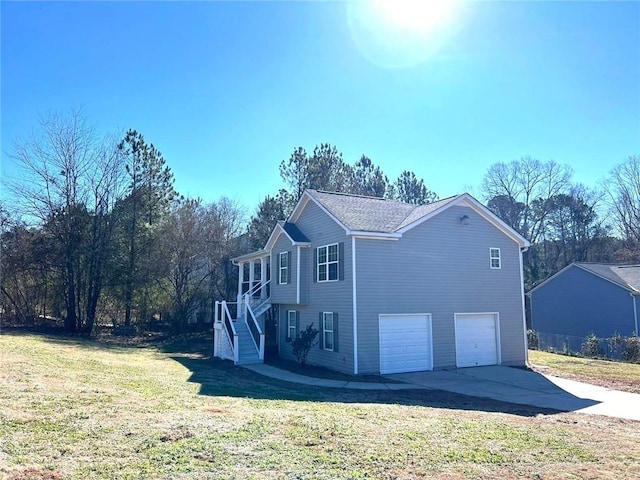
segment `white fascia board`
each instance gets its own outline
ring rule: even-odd
[[[387,233],[377,232],[355,231],[349,231],[348,235],[359,239],[380,240],[388,240],[395,241],[399,240],[403,235],[399,233]]]
[[[522,248],[527,248],[531,246],[531,243],[508,225],[487,208],[470,195],[467,192],[454,198],[449,202],[439,208],[397,231],[400,233],[404,233],[422,223],[454,206],[464,206],[469,207],[492,224],[515,242]]]
[[[452,204],[453,200],[452,201],[444,205],[430,213],[419,218],[413,222],[406,226],[396,231],[398,233],[403,234],[424,222],[425,221],[435,216],[446,209],[446,208]]]
[[[529,248],[531,245],[530,241],[525,238],[512,228],[496,215],[469,194],[465,193],[452,202],[451,205],[463,205],[471,208],[495,226],[509,237],[513,239],[521,248]]]
[[[342,228],[344,229],[346,234],[349,235],[349,229],[334,215],[322,205],[319,201],[315,199],[312,195],[305,191],[300,199],[297,204],[288,221],[295,224],[301,215],[309,200],[310,200],[316,205],[328,216]]]
[[[238,265],[239,263],[256,259],[267,256],[271,253],[264,249],[263,249],[233,258],[231,260],[234,265]]]
[[[281,233],[286,233],[279,223],[276,223],[276,224],[271,233],[265,245],[264,250],[269,251],[273,248],[273,246],[276,242]]]

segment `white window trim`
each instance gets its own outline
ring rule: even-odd
[[[330,244],[318,247],[316,253],[316,281],[319,283],[334,282],[339,280],[340,276],[340,251],[339,242]],[[333,247],[331,246],[336,246],[337,260],[335,261],[329,261],[329,247]],[[330,279],[329,276],[330,268],[328,267],[332,264],[336,264],[336,279]],[[326,275],[328,277],[324,280],[320,280],[320,269],[321,265],[326,265]],[[320,263],[320,249],[326,249],[326,262]]]
[[[489,250],[490,256],[490,268],[493,269],[501,269],[501,253],[500,248],[495,247],[491,247]],[[494,260],[497,260],[498,264],[497,266],[494,266]],[[497,256],[494,256],[494,252],[497,252]]]
[[[280,252],[278,259],[279,262],[278,267],[279,267],[278,274],[278,282],[280,285],[287,284],[289,264],[289,257],[288,252]],[[282,263],[283,255],[286,259],[287,265],[283,268]],[[285,272],[284,277],[284,282],[283,279],[283,272]]]
[[[287,313],[287,338],[295,338],[298,334],[296,326],[297,322],[297,312],[294,310],[288,310]],[[291,332],[292,328],[296,334],[292,335],[291,336]],[[290,324],[293,319],[293,326]],[[293,318],[292,318],[292,314],[293,314]]]
[[[335,342],[334,333],[334,312],[323,312],[322,321],[323,348],[323,350],[330,351],[334,351]],[[325,335],[329,332],[331,332],[331,348],[327,348],[326,343],[326,337]],[[326,319],[330,316],[332,323],[332,329],[326,329]]]

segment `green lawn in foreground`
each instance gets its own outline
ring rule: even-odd
[[[264,378],[244,369],[196,355],[198,339],[168,348],[107,345],[91,341],[4,332],[0,338],[0,478],[16,479],[155,478],[355,479],[474,478],[632,478],[640,472],[639,423],[577,414],[565,414],[434,391],[373,392],[310,388]]]
[[[578,357],[533,350],[529,350],[529,361],[532,366],[542,372],[562,377],[635,393],[640,393],[640,364],[629,363]]]

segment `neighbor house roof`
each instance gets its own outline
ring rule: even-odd
[[[640,265],[601,264],[597,263],[576,263],[576,266],[600,276],[627,289],[640,292]]]
[[[640,265],[605,264],[601,263],[596,263],[574,262],[545,280],[529,291],[528,294],[532,293],[570,268],[577,267],[617,285],[629,291],[634,294],[640,294]]]

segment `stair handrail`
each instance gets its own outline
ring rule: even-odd
[[[245,295],[244,307],[245,311],[245,320],[254,344],[259,355],[259,360],[264,360],[264,356],[265,336],[260,325],[255,316],[249,301],[250,297],[248,292]]]
[[[238,335],[233,323],[233,319],[229,311],[228,306],[226,301],[221,301],[222,311],[222,322],[225,327],[228,337],[231,342],[234,355],[234,363],[238,363],[239,359]]]
[[[249,296],[247,297],[243,297],[244,301],[248,298],[248,302],[250,303],[255,310],[269,302],[270,302],[270,293],[268,289],[271,280],[268,280],[265,282],[257,285],[251,290],[244,294]],[[265,296],[262,295],[258,298],[254,298],[254,294],[262,289],[266,290],[265,291]]]

